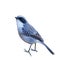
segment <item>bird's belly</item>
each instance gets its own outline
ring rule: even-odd
[[[36,39],[33,38],[28,36],[23,35],[23,36],[20,37],[26,42],[30,44],[36,43]]]

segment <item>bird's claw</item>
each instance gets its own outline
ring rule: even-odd
[[[32,56],[29,50],[28,51],[25,49],[23,50],[31,55],[29,56]]]
[[[39,52],[35,49],[30,49],[33,51]]]

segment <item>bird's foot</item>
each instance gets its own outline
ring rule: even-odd
[[[35,49],[30,49],[33,51],[39,52]]]
[[[30,56],[32,56],[29,49],[28,52],[25,48],[24,51],[30,54]]]

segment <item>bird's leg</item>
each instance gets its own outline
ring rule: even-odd
[[[36,50],[36,42],[35,45],[34,49],[30,49],[33,51],[39,52]]]
[[[32,44],[31,44],[28,51],[24,49],[25,51],[26,52],[30,54],[31,55],[30,51]]]

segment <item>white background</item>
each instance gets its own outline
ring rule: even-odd
[[[60,0],[0,0],[0,60],[60,60]],[[27,49],[28,51],[29,46],[30,45],[26,43],[22,40],[20,38],[17,31],[16,21],[15,17],[18,15],[21,15],[25,17],[30,24],[34,27],[35,27],[36,30],[40,33],[43,38],[45,42],[55,53],[55,55],[51,55],[47,49],[42,45],[41,44],[37,44],[37,48],[38,52],[36,53],[37,52],[33,52],[31,51],[32,56],[31,57],[28,53],[24,52],[24,49]],[[32,47],[33,49],[33,46]]]

